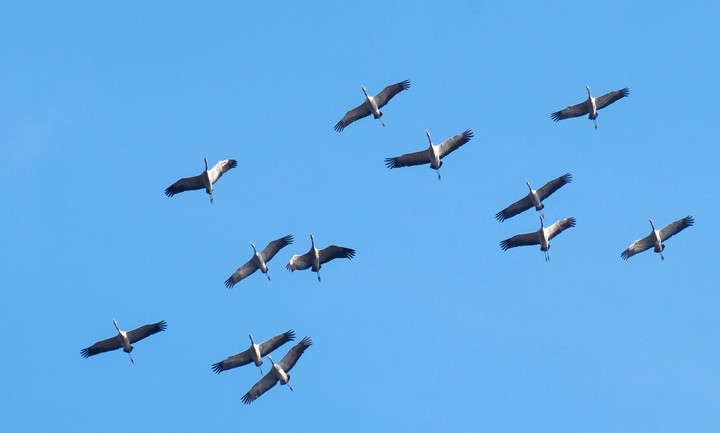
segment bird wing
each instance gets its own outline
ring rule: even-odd
[[[307,336],[292,348],[287,353],[278,364],[286,373],[290,371],[296,363],[300,357],[307,348],[313,344],[312,340]]]
[[[213,364],[212,367],[213,371],[218,374],[223,371],[242,366],[253,362],[250,349],[244,351],[231,356],[220,362]]]
[[[517,201],[496,214],[496,219],[502,222],[506,219],[510,218],[529,209],[534,206],[528,193],[523,199]]]
[[[373,98],[377,104],[378,108],[385,106],[388,102],[391,99],[401,91],[409,89],[410,85],[410,80],[404,80],[404,81],[394,84],[388,86],[382,91]]]
[[[177,194],[185,191],[203,189],[205,188],[200,174],[192,177],[182,178],[167,188],[166,187],[165,194],[166,196],[171,197]]]
[[[385,164],[389,169],[411,166],[427,164],[431,162],[430,158],[428,154],[429,148],[421,151],[410,153],[404,154],[398,157],[390,158],[385,158]]]
[[[311,248],[309,252],[302,255],[293,255],[290,260],[286,265],[286,269],[291,271],[308,269],[311,266],[313,257]]]
[[[208,175],[211,183],[213,184],[225,173],[231,169],[237,167],[237,161],[233,159],[219,161],[212,169],[208,171]]]
[[[251,388],[242,398],[242,402],[245,404],[250,404],[259,397],[277,384],[278,380],[272,371],[270,371]]]
[[[691,215],[667,225],[659,231],[659,236],[663,242],[684,229],[693,225],[694,223],[694,219]]]
[[[563,219],[556,222],[547,228],[547,232],[548,240],[552,239],[560,233],[565,230],[576,225],[576,220],[573,216],[569,218]]]
[[[271,338],[267,340],[259,345],[259,349],[261,357],[263,357],[272,352],[281,346],[289,341],[294,340],[295,336],[294,331],[290,330],[289,331]]]
[[[454,136],[439,145],[439,157],[442,158],[449,154],[461,146],[470,141],[473,136],[473,132],[469,129],[462,133]]]
[[[292,235],[288,235],[284,237],[273,241],[269,243],[266,247],[260,254],[263,260],[266,262],[270,261],[279,251],[281,249],[288,245],[293,243],[294,239]]]
[[[323,264],[337,258],[345,258],[349,259],[353,258],[355,254],[355,250],[353,249],[332,245],[320,250],[319,251],[319,256],[320,264]]]
[[[164,320],[157,323],[142,326],[127,332],[128,339],[131,344],[141,340],[149,336],[154,334],[165,330],[167,325]]]
[[[652,231],[649,235],[641,239],[635,241],[624,251],[621,254],[622,259],[625,260],[634,255],[644,251],[650,248],[654,245],[654,237]]]
[[[521,246],[534,245],[540,244],[537,231],[531,233],[519,234],[507,239],[500,242],[500,246],[503,250],[507,250],[507,249]]]
[[[342,132],[348,125],[355,121],[365,117],[371,114],[370,108],[363,102],[361,105],[347,112],[339,122],[334,126],[334,130],[338,132]]]
[[[87,348],[81,349],[81,356],[85,358],[101,353],[118,349],[122,347],[120,336],[116,334],[116,336],[97,342],[91,346]]]
[[[620,90],[610,92],[597,98],[596,99],[596,109],[598,110],[607,106],[624,97],[629,96],[629,90],[627,87]]]
[[[224,283],[227,288],[231,288],[240,281],[245,278],[257,271],[258,267],[254,260],[250,259],[249,261],[237,269]]]
[[[567,173],[562,176],[548,182],[542,187],[536,191],[541,202],[556,191],[561,187],[567,183],[569,183],[572,181],[572,177],[570,173]]]
[[[566,107],[566,108],[551,114],[551,118],[556,122],[563,119],[582,116],[588,114],[589,110],[587,104],[587,100],[580,103]]]

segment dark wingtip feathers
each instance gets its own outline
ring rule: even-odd
[[[234,287],[235,283],[234,281],[233,283],[232,277],[229,277],[224,283],[224,284],[228,289],[232,289]]]
[[[620,93],[621,97],[628,97],[630,94],[629,88],[626,87],[622,89],[621,88]]]
[[[500,245],[501,249],[505,251],[509,249],[510,248],[509,241],[510,240],[504,240],[500,242]]]
[[[385,158],[385,164],[387,168],[391,169],[396,168],[396,163],[397,158],[393,157],[394,158]]]
[[[467,129],[467,130],[463,132],[463,135],[468,141],[474,137],[474,134],[472,130],[471,129]]]
[[[630,256],[629,255],[628,250],[626,250],[621,253],[621,257],[623,260],[627,260]]]
[[[551,117],[553,121],[557,122],[557,121],[561,120],[560,117],[560,111],[555,112],[551,113]]]
[[[172,186],[169,187],[165,189],[165,194],[167,197],[171,197],[175,195],[175,191],[173,190]]]
[[[693,226],[695,221],[693,217],[689,215],[688,216],[684,218],[685,224],[688,226]]]
[[[225,370],[222,367],[222,362],[219,362],[212,365],[212,370],[217,374],[221,373],[221,372]]]
[[[289,340],[287,341],[292,341],[294,340],[296,335],[294,331],[292,330],[288,330],[288,331],[284,333],[285,337]]]
[[[307,336],[303,338],[300,343],[301,344],[307,347],[311,346],[313,343],[310,337],[308,336]]]
[[[167,327],[167,324],[165,320],[163,320],[158,323],[157,322],[157,327],[158,325],[160,331],[165,331]]]
[[[405,80],[403,81],[399,83],[397,83],[401,86],[402,90],[407,90],[409,89],[411,85],[410,80]]]
[[[572,175],[569,173],[567,173],[560,177],[566,183],[571,183],[572,181]]]
[[[354,249],[349,249],[348,247],[345,252],[345,256],[347,259],[351,259],[355,256],[356,252]]]
[[[568,227],[575,227],[576,223],[576,219],[573,217],[568,218],[569,222],[568,223]]]
[[[499,212],[495,215],[495,216],[498,221],[502,222],[506,219],[505,215],[503,211]]]
[[[344,129],[346,125],[344,125],[342,121],[339,121],[334,127],[333,129],[338,132],[342,132]]]
[[[89,349],[90,348],[85,348],[80,351],[82,357],[84,358],[88,358],[90,356]]]

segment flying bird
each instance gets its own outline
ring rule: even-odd
[[[649,235],[632,243],[626,250],[621,253],[622,260],[625,260],[634,255],[647,250],[653,246],[655,252],[660,254],[661,260],[665,260],[662,252],[665,248],[664,241],[688,227],[694,225],[694,219],[691,215],[670,224],[659,230],[655,229],[652,219],[649,220],[652,230]]]
[[[410,81],[407,80],[388,86],[376,96],[372,96],[368,95],[365,86],[360,86],[365,96],[365,101],[359,106],[347,112],[344,116],[334,127],[335,131],[340,132],[351,123],[367,116],[373,113],[374,118],[379,120],[383,127],[386,126],[381,119],[383,114],[379,109],[383,107],[396,95],[402,91],[410,88]]]
[[[571,182],[572,178],[571,174],[568,173],[558,178],[550,181],[537,190],[533,190],[530,185],[529,181],[525,182],[530,191],[527,196],[509,206],[496,214],[496,219],[501,222],[527,210],[534,206],[537,212],[544,208],[542,201],[566,184]]]
[[[548,251],[550,247],[549,241],[564,230],[575,226],[576,222],[574,217],[563,219],[558,221],[546,228],[544,226],[544,216],[541,212],[540,216],[541,226],[539,230],[535,232],[517,235],[500,242],[500,247],[504,250],[515,247],[533,245],[540,245],[541,249],[545,254],[545,260],[548,261],[549,257]]]
[[[441,177],[439,170],[443,163],[441,159],[457,149],[461,146],[470,141],[473,136],[473,132],[469,129],[462,133],[454,136],[438,145],[433,145],[429,131],[426,130],[426,134],[429,141],[429,147],[424,150],[407,154],[397,157],[385,159],[385,164],[389,169],[411,166],[430,164],[430,168],[437,170],[438,181]]]
[[[205,170],[200,174],[194,177],[182,178],[167,188],[164,193],[170,198],[176,194],[186,191],[193,190],[205,189],[206,193],[210,195],[210,202],[213,203],[213,184],[219,180],[224,173],[237,166],[237,161],[233,159],[219,161],[211,170],[208,170],[208,163],[207,158],[204,158]]]
[[[135,363],[131,353],[133,349],[132,344],[154,334],[166,330],[166,322],[162,321],[157,323],[142,326],[127,332],[120,330],[115,319],[112,320],[118,333],[118,335],[98,342],[87,348],[81,350],[81,356],[85,358],[105,352],[115,350],[121,348],[128,354],[132,363]]]
[[[291,391],[295,391],[289,383],[290,377],[288,373],[294,366],[300,357],[307,348],[313,344],[311,339],[306,336],[303,340],[293,347],[282,359],[278,364],[274,363],[270,355],[267,356],[272,364],[271,370],[246,393],[242,398],[243,403],[250,404],[267,391],[275,386],[278,381],[283,385],[287,385]]]
[[[262,357],[268,355],[281,346],[289,341],[293,341],[295,337],[295,333],[291,330],[273,337],[260,344],[256,344],[253,339],[252,334],[249,335],[251,343],[250,348],[244,351],[231,356],[220,362],[213,364],[212,368],[217,374],[230,369],[246,365],[252,362],[260,368],[260,374],[263,374],[261,365],[263,364]]]
[[[231,288],[240,281],[260,269],[267,277],[270,280],[267,263],[283,248],[293,242],[293,235],[289,235],[271,242],[258,254],[254,242],[250,244],[254,252],[253,257],[247,262],[236,270],[224,283],[227,288]]]
[[[309,268],[317,274],[319,283],[321,279],[319,272],[323,264],[338,258],[345,258],[349,259],[353,258],[356,250],[352,249],[333,245],[320,250],[315,247],[314,238],[313,234],[310,234],[311,242],[311,247],[309,251],[302,255],[293,255],[290,260],[286,265],[286,269],[292,272],[296,270],[304,270]]]
[[[602,96],[595,98],[591,96],[589,85],[586,85],[588,96],[587,100],[578,104],[566,107],[565,109],[552,113],[551,118],[556,122],[563,119],[582,116],[588,113],[588,118],[594,121],[595,130],[597,128],[596,119],[598,115],[597,111],[607,106],[624,97],[629,96],[629,90],[627,87],[619,90],[610,92]]]

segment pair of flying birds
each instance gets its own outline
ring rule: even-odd
[[[247,350],[240,352],[212,365],[212,369],[218,374],[224,371],[253,363],[258,366],[262,375],[263,357],[267,357],[272,364],[270,372],[264,375],[242,398],[243,403],[250,404],[264,393],[273,387],[279,382],[283,385],[288,385],[290,390],[294,391],[289,383],[290,377],[288,373],[294,366],[307,348],[313,344],[311,339],[307,336],[287,352],[280,362],[275,363],[270,354],[281,346],[295,338],[295,332],[291,330],[273,337],[257,345],[251,334],[249,335],[251,344]]]
[[[319,249],[315,246],[313,234],[310,234],[311,244],[311,248],[307,253],[300,255],[293,255],[285,267],[290,271],[310,269],[317,274],[318,281],[322,281],[319,272],[323,264],[338,258],[343,258],[352,259],[355,255],[354,249],[332,245],[322,249]],[[268,280],[270,280],[267,263],[283,248],[292,243],[294,239],[292,235],[288,235],[270,242],[262,251],[258,252],[253,242],[250,244],[254,252],[252,258],[237,269],[225,282],[226,287],[231,288],[240,281],[259,270],[267,276]]]

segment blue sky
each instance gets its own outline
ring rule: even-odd
[[[718,93],[717,3],[597,2],[364,2],[353,7],[334,3],[126,2],[18,2],[4,5],[0,20],[0,100],[2,295],[4,421],[8,431],[289,431],[608,432],[715,431],[720,423],[719,285],[717,211],[717,113],[710,107]],[[278,386],[247,407],[239,400],[261,376],[252,365],[215,375],[210,365],[248,347],[248,332],[261,340],[290,329],[315,341],[291,372],[295,393]],[[574,216],[578,225],[553,239],[547,264],[537,246],[502,251],[497,243],[512,235],[536,230],[540,223],[534,209],[499,224],[493,215],[526,193],[525,179],[537,186],[570,171],[574,180],[546,201],[547,221]],[[474,139],[444,160],[442,182],[426,167],[387,170],[382,160],[426,147],[426,128],[437,143],[470,127]],[[113,317],[126,329],[166,319],[167,331],[135,344],[134,366],[120,350],[83,360],[79,350],[114,334]],[[373,95],[386,85],[409,78],[413,85],[383,109],[385,128],[369,117],[336,134],[332,125],[363,100],[361,84]],[[166,198],[163,189],[181,177],[199,174],[203,160],[238,159],[239,165],[216,184],[214,205],[201,190]],[[250,241],[259,245],[291,233],[296,240],[270,263],[271,283],[258,272],[228,291],[222,282],[251,256]],[[648,217],[660,226],[692,214],[697,224],[667,242],[664,262],[651,251],[622,262],[619,254],[633,241],[650,233]],[[311,232],[320,246],[335,244],[357,249],[357,257],[324,265],[321,284],[310,271],[290,273],[283,268],[290,256],[308,251]],[[597,132],[586,117],[552,123],[549,113],[584,100],[586,83],[596,95],[629,86],[631,95],[599,113]]]

